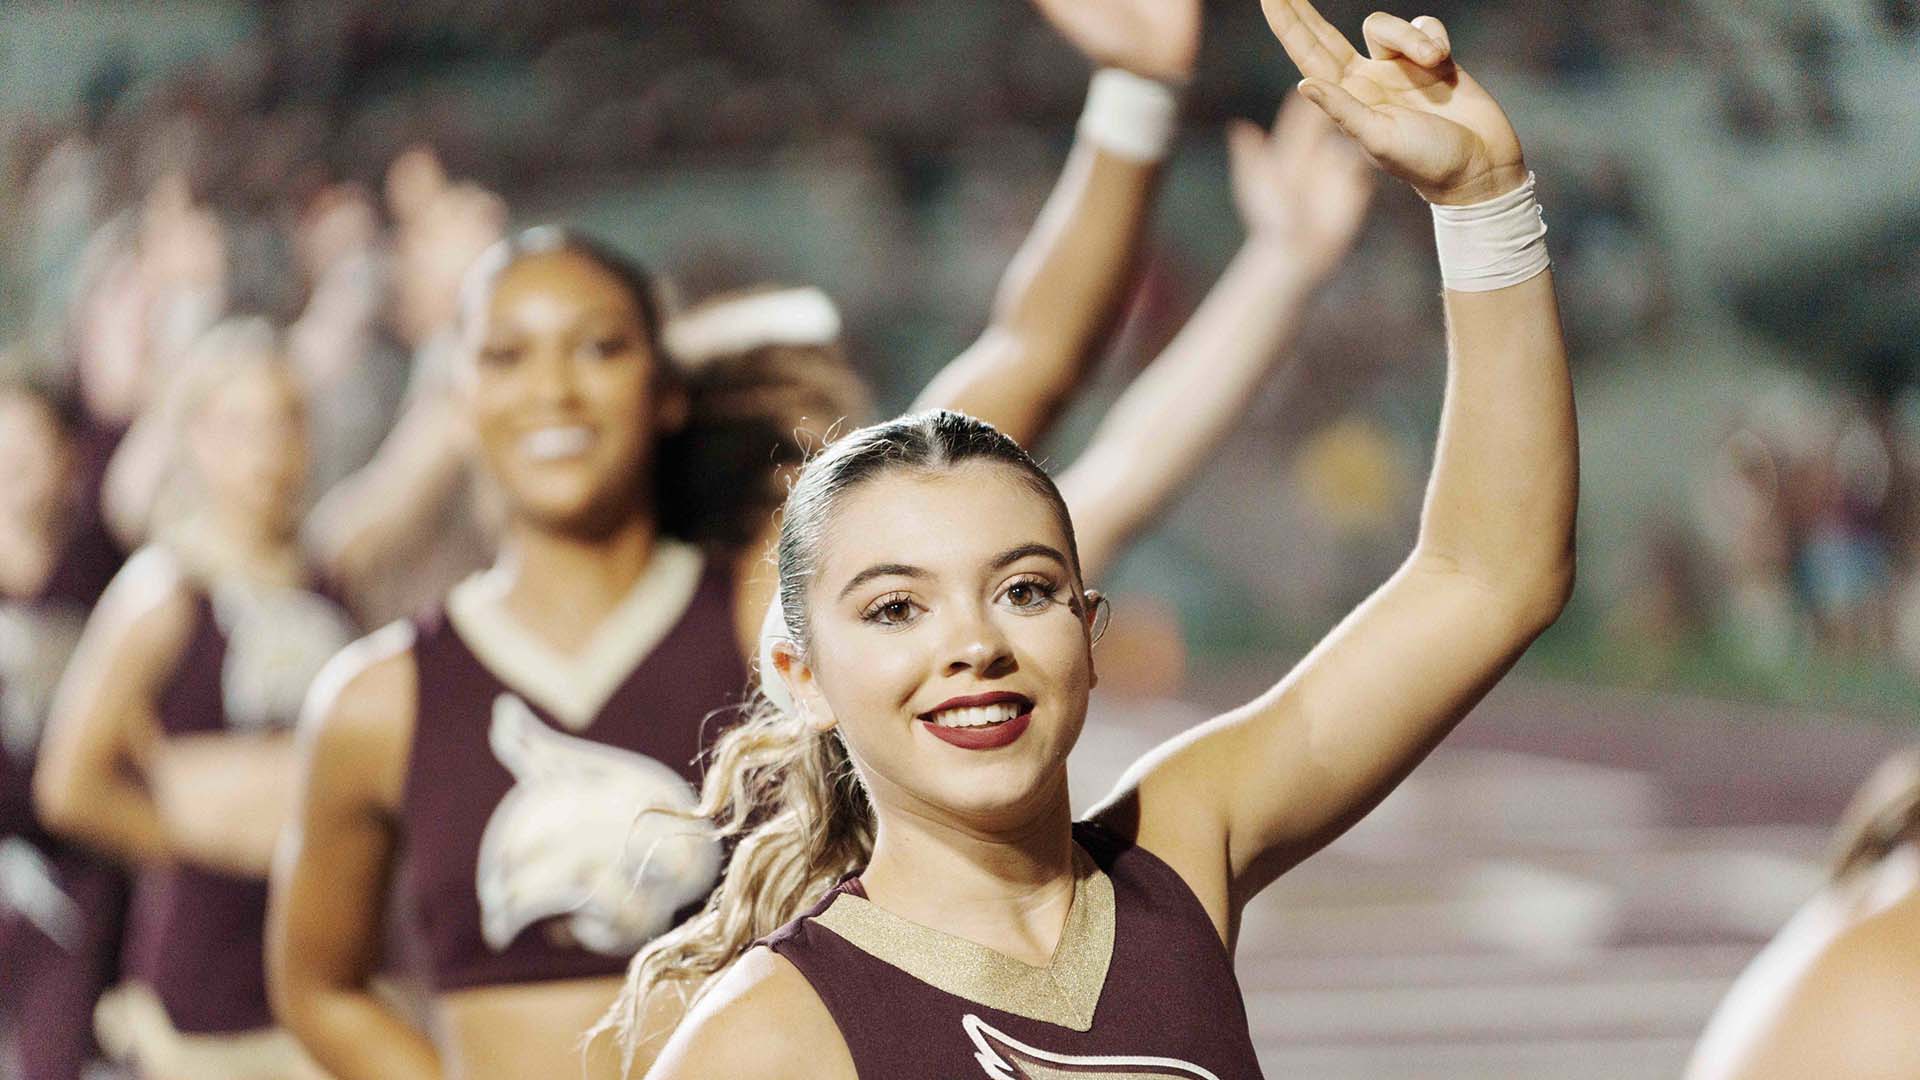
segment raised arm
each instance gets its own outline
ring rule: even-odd
[[[276,1016],[332,1075],[343,1080],[436,1080],[442,1072],[433,1043],[374,993],[370,984],[378,963],[382,914],[395,845],[391,819],[400,797],[417,689],[409,637],[398,623],[347,648],[314,681],[300,731],[301,777],[296,818],[285,831],[273,871],[266,944],[269,989]]]
[[[467,480],[469,433],[458,407],[444,387],[424,387],[409,404],[370,462],[325,493],[309,516],[303,535],[309,550],[332,582],[339,583],[361,614],[372,605],[368,587],[381,567],[410,558],[431,541],[430,533]]]
[[[1374,188],[1373,172],[1322,112],[1298,97],[1283,107],[1271,138],[1250,122],[1238,121],[1229,129],[1229,157],[1235,201],[1248,236],[1233,261],[1182,330],[1110,409],[1085,451],[1059,478],[1072,515],[1083,573],[1091,581],[1182,488],[1216,448],[1287,351],[1311,297],[1350,250]]]
[[[1199,41],[1199,0],[1035,0],[1036,6],[1094,63],[1163,85],[1159,88],[1128,84],[1127,76],[1099,75],[1067,164],[1032,230],[1003,276],[983,335],[929,383],[912,408],[953,408],[988,420],[1024,445],[1037,442],[1085,375],[1123,311],[1172,120],[1172,89],[1191,75]]]
[[[1572,396],[1550,273],[1544,271],[1535,216],[1532,239],[1503,245],[1483,231],[1473,239],[1482,257],[1443,259],[1450,364],[1436,455],[1417,542],[1403,566],[1266,695],[1160,749],[1137,767],[1105,815],[1174,862],[1210,906],[1225,935],[1244,900],[1364,815],[1428,753],[1556,618],[1572,584],[1577,447]],[[1377,13],[1365,25],[1372,59],[1362,57],[1304,0],[1267,0],[1268,19],[1307,79],[1301,88],[1376,160],[1438,206],[1481,205],[1501,195],[1516,201],[1528,175],[1512,128],[1494,100],[1452,62],[1444,27],[1429,17],[1412,23]]]

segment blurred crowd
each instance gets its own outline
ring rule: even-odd
[[[852,219],[858,259],[818,261],[818,276],[847,310],[856,363],[888,403],[973,328],[952,325],[954,291],[984,293],[1046,190],[1058,140],[1078,107],[1085,72],[1023,4],[769,2],[629,7],[591,0],[539,6],[447,0],[426,4],[264,4],[242,12],[237,44],[198,63],[150,71],[127,50],[95,57],[75,106],[0,117],[0,222],[7,236],[0,315],[13,360],[76,392],[99,439],[112,442],[160,405],[194,338],[225,313],[260,313],[288,327],[314,409],[313,492],[323,493],[367,462],[412,396],[434,385],[462,270],[511,220],[560,216],[592,194],[740,169],[795,177],[825,222]],[[1852,654],[1894,649],[1920,665],[1920,600],[1905,601],[1915,531],[1904,508],[1911,437],[1894,390],[1853,399],[1825,384],[1728,404],[1719,456],[1701,475],[1693,505],[1642,527],[1645,571],[1608,620],[1641,641],[1681,642],[1729,625],[1742,653],[1764,661],[1814,641]],[[1836,22],[1824,8],[1701,4],[1433,5],[1461,36],[1518,36],[1523,65],[1500,78],[1600,87],[1690,66],[1711,73],[1727,132],[1739,138],[1845,131],[1845,107],[1831,89]],[[1303,492],[1374,483],[1399,507],[1359,518],[1363,528],[1406,529],[1418,492],[1314,447],[1367,446],[1361,464],[1418,458],[1432,421],[1402,409],[1437,378],[1425,214],[1407,197],[1385,201],[1360,256],[1334,286],[1302,345],[1308,370],[1254,425],[1302,454]],[[1584,369],[1666,337],[1681,311],[1663,225],[1644,162],[1603,150],[1542,178],[1571,336]],[[1189,155],[1216,153],[1219,120],[1269,111],[1291,79],[1249,5],[1211,11],[1206,60],[1188,98]],[[1141,364],[1198,299],[1228,230],[1201,205],[1164,237],[1115,367]],[[789,275],[794,264],[719,238],[636,252],[674,275],[690,296]],[[1912,0],[1879,0],[1856,13],[1875,34],[1911,45],[1917,24]],[[1334,497],[1313,527],[1351,532]],[[135,468],[118,486],[136,492],[159,481]]]
[[[1799,381],[1760,390],[1724,428],[1712,457],[1695,477],[1691,520],[1663,517],[1643,529],[1637,587],[1617,605],[1611,630],[1656,657],[1708,638],[1754,669],[1786,669],[1809,651],[1854,663],[1888,656],[1920,675],[1920,446],[1920,402],[1881,388],[1850,393],[1826,391]]]

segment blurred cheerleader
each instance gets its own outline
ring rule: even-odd
[[[28,1080],[78,1080],[93,1054],[91,1014],[95,1001],[114,979],[126,882],[111,862],[55,838],[43,827],[32,805],[31,779],[52,694],[90,611],[121,561],[87,497],[98,485],[89,481],[80,442],[84,425],[77,400],[14,374],[25,366],[12,355],[0,359],[9,371],[0,378],[0,502],[0,986],[0,1017],[13,1048],[13,1061],[0,1061],[0,1073]]]
[[[89,621],[59,690],[35,786],[37,803],[50,829],[121,859],[138,870],[124,949],[124,984],[100,1003],[95,1022],[103,1047],[148,1077],[211,1080],[319,1076],[291,1036],[275,1028],[267,1000],[262,957],[267,868],[278,832],[290,813],[295,764],[290,730],[312,676],[353,634],[348,618],[320,590],[296,538],[307,467],[303,403],[280,336],[261,319],[220,323],[198,342],[169,391],[192,484],[179,517],[119,572]]]

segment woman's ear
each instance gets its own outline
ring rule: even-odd
[[[774,675],[785,689],[799,717],[814,731],[824,733],[837,727],[837,720],[799,646],[792,641],[784,638],[773,641],[771,647]]]
[[[686,428],[691,418],[691,396],[689,390],[677,381],[663,381],[660,401],[656,408],[656,431],[662,435],[674,435]]]

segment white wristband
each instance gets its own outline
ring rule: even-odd
[[[1484,202],[1465,206],[1432,205],[1437,252],[1445,289],[1466,292],[1496,291],[1528,280],[1550,267],[1550,261],[1545,240],[1547,228],[1535,196],[1535,179],[1532,173],[1516,190]]]
[[[1177,130],[1179,99],[1174,90],[1165,84],[1119,69],[1106,67],[1093,76],[1078,127],[1079,134],[1106,151],[1120,157],[1143,162],[1159,161],[1166,156]]]

